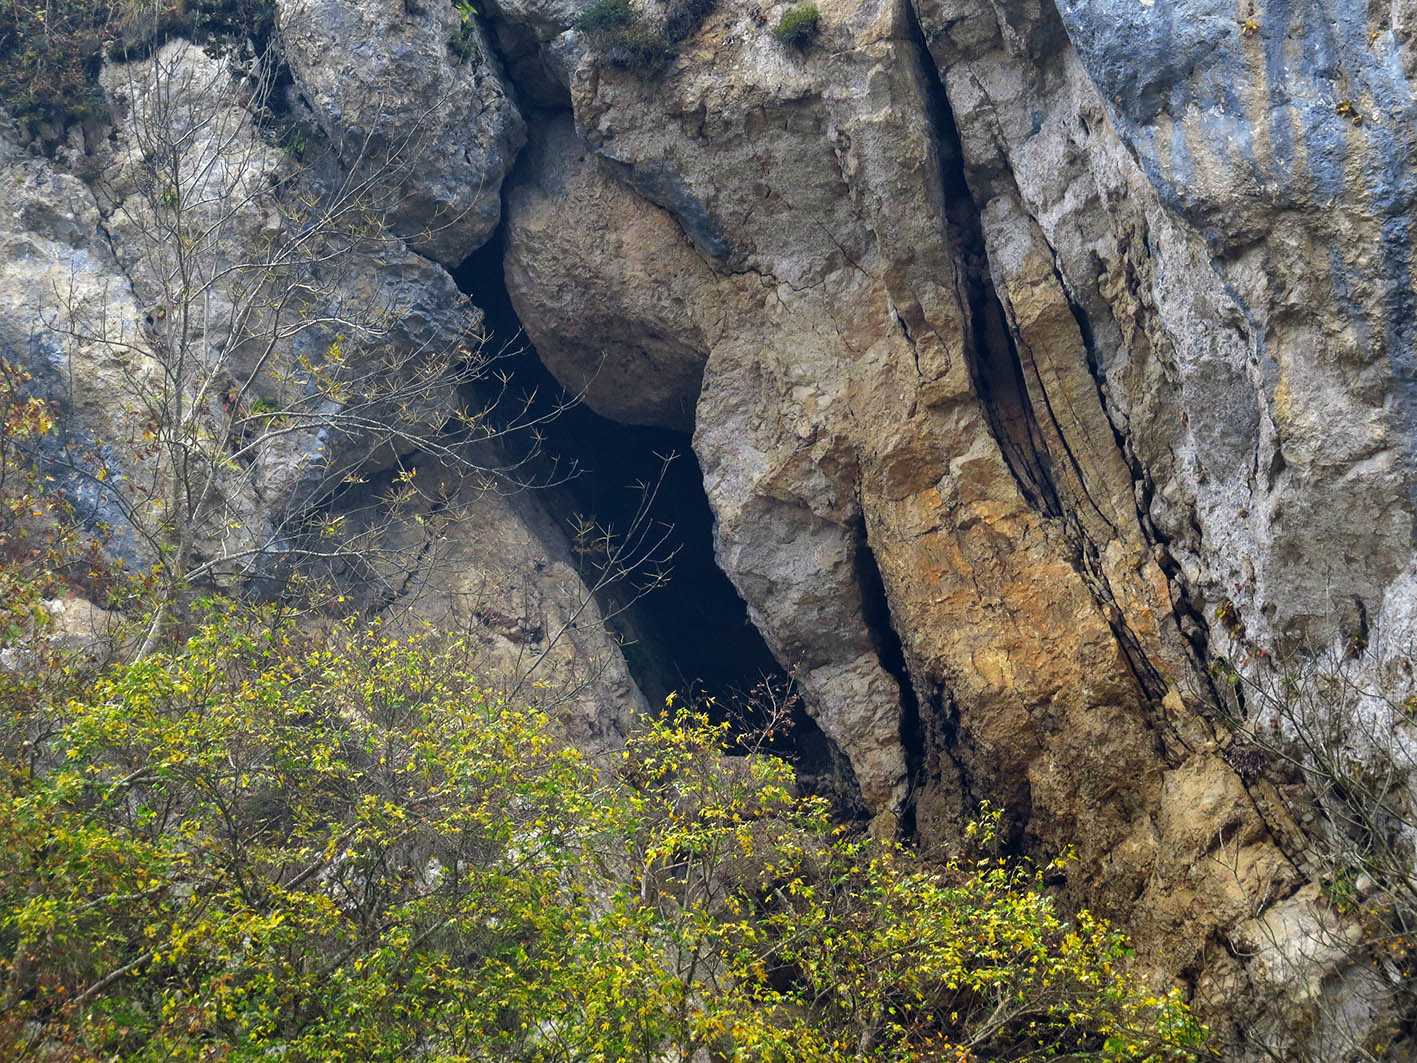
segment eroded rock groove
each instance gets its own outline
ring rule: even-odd
[[[926,93],[926,101],[936,138],[944,190],[948,240],[957,250],[965,275],[960,279],[962,300],[968,309],[971,336],[967,347],[973,381],[985,405],[990,427],[1023,494],[1035,509],[1048,516],[1059,516],[1063,511],[1051,467],[1052,463],[1028,391],[1019,355],[990,273],[982,223],[966,177],[963,148],[947,90],[931,57],[913,4],[905,4]]]

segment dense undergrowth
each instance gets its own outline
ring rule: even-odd
[[[595,760],[566,745],[535,703],[506,700],[479,680],[473,646],[432,633],[395,639],[370,618],[335,621],[212,599],[192,604],[156,651],[141,655],[143,580],[103,561],[102,543],[76,529],[72,509],[16,441],[53,431],[50,408],[22,394],[23,375],[8,379],[0,444],[0,968],[0,1059],[13,1060],[566,1061],[755,1060],[1194,1060],[1206,1036],[1177,995],[1152,995],[1130,970],[1125,939],[1085,911],[1065,920],[1043,889],[1043,868],[992,851],[994,814],[983,809],[968,860],[926,868],[905,849],[835,828],[824,800],[799,795],[791,767],[697,711],[672,709],[644,722],[623,751]],[[78,629],[61,617],[77,586],[111,606]]]
[[[1042,870],[990,854],[991,814],[981,816],[974,859],[929,870],[898,846],[845,834],[831,825],[824,802],[797,794],[788,764],[735,746],[725,727],[694,711],[671,711],[645,722],[623,753],[598,763],[561,743],[537,708],[505,702],[478,682],[465,645],[430,635],[400,640],[354,620],[316,637],[258,611],[218,603],[182,647],[88,675],[75,661],[59,667],[70,682],[6,702],[0,832],[7,858],[0,872],[0,1056],[9,1060],[665,1060],[709,1049],[716,1060],[1193,1059],[1204,1033],[1176,996],[1152,996],[1127,970],[1124,939],[1086,912],[1067,922],[1042,890]],[[10,632],[32,632],[43,630],[33,609]]]
[[[143,638],[144,580],[104,561],[102,541],[80,533],[69,504],[18,442],[53,432],[51,412],[12,371],[0,400],[0,868],[0,1057],[8,1061],[544,1061],[607,1063],[697,1059],[823,1063],[836,1060],[1195,1060],[1207,1035],[1176,994],[1153,995],[1131,970],[1125,939],[1085,911],[1066,919],[1043,889],[1044,868],[993,851],[994,813],[982,809],[968,859],[928,868],[904,848],[834,827],[825,801],[798,793],[791,766],[697,710],[672,708],[642,724],[623,750],[594,759],[566,745],[534,699],[507,700],[479,679],[474,646],[433,632],[396,639],[369,617],[340,620],[213,599],[190,603],[153,651],[134,655]],[[76,588],[114,608],[76,612]]]

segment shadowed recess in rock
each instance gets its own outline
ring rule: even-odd
[[[903,838],[914,839],[916,830],[915,797],[923,780],[922,772],[926,757],[924,734],[919,701],[905,657],[903,644],[894,624],[880,569],[869,543],[864,521],[857,528],[857,545],[854,563],[862,605],[862,613],[881,667],[895,680],[900,692],[900,739],[905,755],[909,790],[898,811],[897,833]]]
[[[558,459],[563,469],[574,463],[577,474],[550,490],[549,509],[573,514],[616,532],[629,528],[645,498],[645,485],[659,484],[650,507],[650,520],[666,531],[665,551],[673,554],[667,581],[636,598],[630,582],[603,592],[601,604],[621,639],[630,671],[652,705],[661,704],[672,690],[708,699],[750,727],[761,721],[750,706],[731,709],[764,682],[785,690],[790,679],[749,620],[745,604],[713,557],[713,519],[687,433],[623,424],[603,418],[581,402],[559,414],[544,427],[547,469]],[[483,309],[490,342],[496,349],[508,344],[521,349],[503,364],[518,392],[536,392],[539,405],[549,410],[564,394],[526,339],[506,291],[502,270],[502,241],[500,233],[455,270],[454,280]],[[800,706],[792,714],[791,733],[774,740],[774,748],[792,757],[807,786],[829,792],[847,815],[860,811],[849,765]],[[595,559],[583,554],[580,560],[590,567]]]

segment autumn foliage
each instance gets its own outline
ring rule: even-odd
[[[835,829],[823,801],[799,795],[787,763],[734,745],[725,727],[690,709],[650,718],[622,753],[596,760],[564,745],[537,708],[506,702],[478,682],[467,646],[432,635],[397,640],[364,623],[313,636],[254,610],[216,602],[183,648],[105,669],[68,668],[67,682],[31,687],[31,711],[7,718],[0,813],[0,1057],[11,1060],[605,1061],[714,1060],[1192,1060],[1205,1034],[1176,996],[1153,996],[1127,970],[1125,941],[1086,912],[1066,921],[1042,889],[1042,869],[988,855],[989,812],[972,829],[982,846],[969,861],[928,869],[902,848]],[[3,682],[20,681],[12,658]]]

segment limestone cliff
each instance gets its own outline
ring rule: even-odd
[[[1241,947],[1249,917],[1302,882],[1268,785],[1231,768],[1206,665],[1236,655],[1239,634],[1277,649],[1341,645],[1358,627],[1383,658],[1402,658],[1412,644],[1411,100],[1401,16],[1332,6],[1076,3],[823,3],[821,39],[804,53],[779,48],[765,30],[786,8],[725,5],[687,42],[669,73],[653,86],[591,53],[567,85],[578,141],[560,117],[533,123],[536,162],[510,192],[506,262],[515,300],[548,365],[569,382],[665,363],[654,383],[587,399],[617,418],[671,417],[689,371],[703,359],[693,440],[716,516],[717,555],[778,657],[797,666],[822,726],[850,758],[868,805],[929,845],[949,845],[963,810],[982,797],[1002,801],[1027,847],[1049,849],[1076,840],[1083,858],[1066,891],[1125,919],[1160,967],[1186,979],[1201,1002],[1286,1051],[1337,1052],[1313,1020],[1315,985]],[[1380,1002],[1381,988],[1335,970],[1323,992]],[[588,337],[564,291],[588,293],[596,308]],[[1287,1030],[1257,1011],[1287,993]]]
[[[446,272],[499,232],[510,299],[544,366],[613,421],[689,432],[714,518],[714,553],[779,664],[795,672],[815,721],[848,761],[874,826],[947,851],[979,800],[1002,804],[1013,844],[1029,852],[1079,851],[1059,893],[1121,921],[1158,978],[1178,980],[1217,1029],[1228,1058],[1343,1058],[1351,1034],[1387,1024],[1384,976],[1355,969],[1342,950],[1307,954],[1296,941],[1332,920],[1270,777],[1237,767],[1212,666],[1255,645],[1277,654],[1368,649],[1374,675],[1391,682],[1417,641],[1417,406],[1412,217],[1417,184],[1412,5],[1312,0],[822,0],[820,35],[805,48],[783,47],[770,31],[789,4],[723,2],[699,23],[654,0],[638,16],[676,42],[658,69],[633,69],[604,37],[575,28],[586,0],[495,0],[476,17],[433,2],[278,3],[293,109],[308,116],[348,174],[418,138],[434,148],[404,175],[388,217],[401,243],[360,277],[391,269],[424,298],[433,329],[468,312]],[[421,574],[428,586],[515,584],[547,617],[487,619],[440,597],[424,615],[483,626],[515,658],[536,626],[574,627],[561,656],[600,662],[574,699],[584,731],[605,742],[639,698],[595,617],[546,602],[583,596],[560,533],[535,500],[487,500],[471,519],[438,530],[477,559]],[[124,234],[81,181],[11,149],[2,201],[10,263],[68,260],[85,288],[141,303],[142,272],[123,258]],[[43,304],[33,267],[7,266],[6,329]],[[79,388],[73,414],[103,435],[101,406]]]

